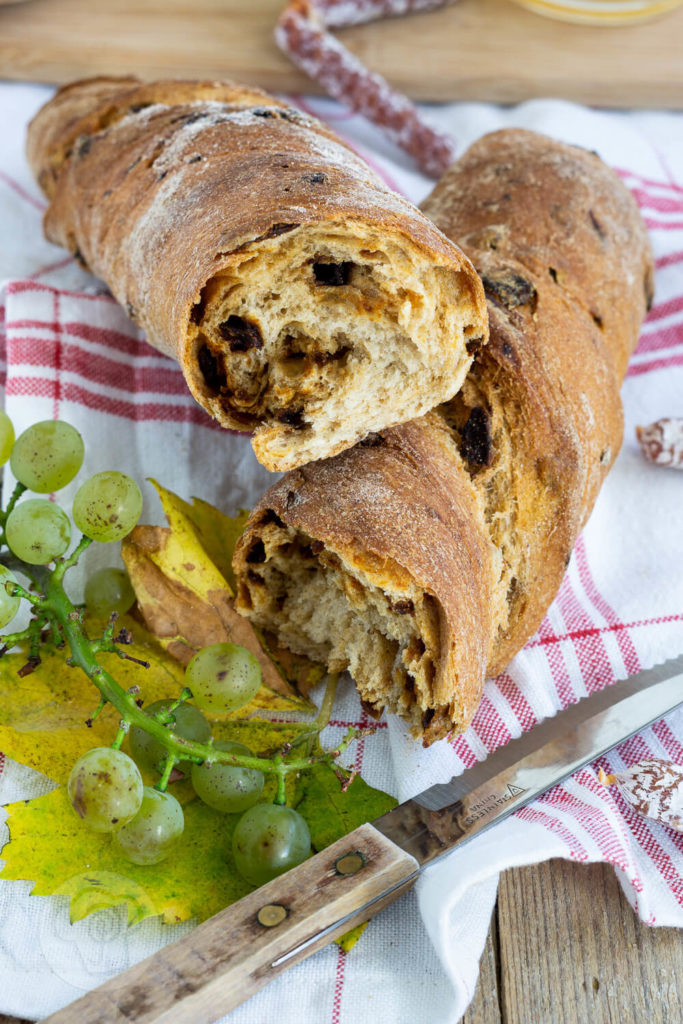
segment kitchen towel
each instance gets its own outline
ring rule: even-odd
[[[376,734],[352,746],[348,759],[368,781],[404,799],[459,772],[582,696],[683,650],[683,474],[645,463],[635,441],[635,425],[683,412],[683,114],[596,112],[558,101],[535,101],[513,108],[461,103],[430,110],[432,119],[455,137],[460,153],[480,134],[506,125],[530,128],[598,151],[633,191],[651,233],[657,264],[656,295],[623,389],[626,423],[624,446],[576,548],[559,594],[539,631],[501,677],[488,682],[480,709],[469,732],[424,750],[410,739],[400,722],[384,717]],[[501,869],[556,857],[612,863],[635,911],[649,924],[683,926],[683,836],[634,815],[614,789],[599,784],[598,767],[614,772],[651,754],[683,762],[683,713],[678,711],[427,871],[415,891],[375,919],[349,955],[333,945],[299,965],[224,1019],[233,1024],[353,1024],[371,1018],[379,1024],[456,1024],[473,994]],[[119,467],[143,482],[150,474],[184,497],[199,495],[228,511],[254,502],[272,478],[256,463],[247,440],[220,432],[191,400],[176,365],[152,350],[101,284],[78,268],[67,254],[43,241],[40,222],[44,203],[23,159],[24,126],[50,91],[39,86],[0,85],[0,253],[0,328],[6,408],[19,430],[40,419],[62,416],[82,432],[88,449],[83,473]],[[0,881],[0,1012],[41,1018],[189,929],[189,924],[163,928],[155,919],[127,930],[122,910],[105,911],[70,926],[66,898],[29,897],[31,883]],[[419,202],[432,186],[377,130],[330,101],[290,98],[341,133],[393,187]],[[49,785],[42,777],[6,759],[0,771],[0,803],[42,792]],[[351,683],[345,682],[325,741],[335,742],[349,723],[366,723]],[[146,483],[143,522],[161,522],[160,505]],[[112,551],[89,551],[87,569],[115,560]],[[73,487],[62,493],[68,508]],[[8,836],[0,824],[0,845]]]

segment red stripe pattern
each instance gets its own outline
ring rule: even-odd
[[[12,372],[6,384],[6,396],[52,399],[54,415],[61,400],[114,417],[136,422],[189,423],[212,431],[221,429],[195,402],[176,363],[152,348],[109,296],[59,290],[36,281],[11,282],[6,289],[7,301],[30,297],[31,317],[4,317],[0,341],[3,346],[2,361],[11,363]],[[73,319],[70,313],[81,304],[82,319]],[[5,384],[4,372],[0,383]]]
[[[214,431],[216,426],[192,400],[176,363],[153,350],[107,294],[59,290],[35,280],[9,284],[2,323],[3,359],[11,367],[6,383],[7,398],[48,399],[56,416],[62,402],[79,405],[101,415],[136,422],[183,422]],[[471,730],[448,741],[455,772],[461,771],[532,726],[548,714],[640,667],[637,637],[658,627],[683,626],[683,608],[666,615],[623,622],[595,584],[585,544],[581,539],[556,601],[525,653],[536,659],[541,677],[552,682],[541,699],[509,672],[489,683]],[[631,847],[633,840],[644,851],[680,902],[683,889],[683,858],[677,858],[681,841],[669,841],[675,853],[653,839],[651,825],[636,821],[615,791],[599,786],[594,771],[585,771],[519,813],[519,819],[540,825],[563,843],[567,856],[578,860],[603,859],[621,868],[636,893],[642,885]],[[668,297],[654,307],[645,326],[631,374],[638,377],[683,362],[683,295]],[[336,961],[331,1021],[339,1021],[345,975],[345,956],[340,951]],[[652,735],[670,756],[683,757],[683,746],[666,723],[659,723]],[[370,721],[360,712],[332,722],[331,729],[368,725]],[[683,194],[677,193],[659,206],[668,213],[683,205]],[[361,770],[365,749],[364,739],[356,747],[355,768]],[[662,258],[660,271],[679,267],[682,260]],[[658,751],[642,739],[642,757]],[[612,758],[603,760],[606,771],[619,768]],[[643,185],[636,194],[643,199]]]

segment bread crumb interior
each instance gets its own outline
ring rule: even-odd
[[[246,557],[249,568],[239,581],[238,606],[258,626],[275,634],[279,642],[294,652],[326,664],[330,672],[349,670],[357,685],[361,698],[377,713],[385,707],[420,728],[425,708],[433,706],[433,685],[439,638],[437,602],[413,585],[398,594],[382,590],[361,570],[351,571],[334,552],[299,531],[271,522],[261,528]]]
[[[207,284],[193,316],[195,384],[202,402],[220,422],[232,417],[249,429],[260,429],[262,446],[273,463],[287,455],[288,465],[315,459],[352,444],[370,432],[420,415],[458,390],[471,361],[465,345],[477,331],[478,316],[467,274],[433,263],[406,238],[399,243],[363,226],[326,224],[293,228],[246,246]]]

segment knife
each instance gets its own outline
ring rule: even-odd
[[[321,852],[222,911],[185,936],[46,1019],[45,1024],[154,1024],[211,1024],[286,970],[355,926],[367,920],[410,888],[427,865],[483,832],[593,760],[683,703],[683,655],[600,691],[548,719],[447,784],[435,785],[369,824],[362,825]]]

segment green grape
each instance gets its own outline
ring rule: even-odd
[[[47,420],[32,425],[21,434],[14,445],[10,459],[11,469],[18,481],[31,490],[38,493],[47,493],[58,490],[73,480],[81,467],[84,455],[84,445],[80,433],[68,423],[56,420]]]
[[[88,479],[81,485],[74,498],[72,514],[75,524],[85,535],[93,540],[105,543],[120,540],[130,532],[138,521],[142,508],[142,495],[136,482],[130,477],[118,471],[111,470],[98,473]]]
[[[46,499],[28,499],[17,504],[8,517],[6,524],[6,538],[8,546],[14,554],[28,564],[43,565],[66,552],[71,536],[71,525],[65,512],[57,505]]]
[[[167,858],[178,838],[182,835],[184,828],[184,815],[181,805],[175,797],[166,792],[161,792],[151,787],[144,787],[141,806],[134,818],[115,833],[114,842],[132,864],[147,865],[157,864]]]
[[[310,834],[306,822],[298,812],[283,805],[261,803],[254,806],[241,817],[233,834],[233,855],[237,869],[244,879],[253,885],[260,886],[302,862],[310,855]]]
[[[191,690],[195,703],[203,710],[213,712],[225,712],[238,710],[254,698],[261,684],[261,669],[257,659],[245,648],[229,642],[222,642],[205,647],[194,655],[186,668],[186,683]]]
[[[264,775],[260,771],[220,763],[204,764],[200,765],[193,764],[191,771],[192,784],[196,794],[206,804],[223,813],[236,813],[245,811],[256,803],[260,797],[264,786]],[[219,741],[214,744],[215,749],[249,756],[253,756],[249,748],[240,743],[229,741]]]
[[[16,578],[12,572],[4,566],[0,564],[0,628],[9,624],[16,614],[19,608],[21,599],[17,596],[10,596],[6,588],[6,584],[18,582]]]
[[[15,439],[15,433],[13,424],[10,418],[4,411],[0,411],[0,465],[4,465],[10,457]]]
[[[71,771],[67,786],[69,798],[76,813],[91,830],[99,832],[113,832],[134,818],[140,808],[143,795],[143,782],[139,771],[133,760],[124,752],[107,747],[99,747],[89,751],[78,760]]]
[[[140,767],[149,771],[161,770],[167,751],[159,741],[141,728],[134,726],[129,730],[129,739],[131,754]],[[199,743],[207,743],[211,736],[210,726],[198,708],[190,704],[182,703],[173,712],[175,723],[170,723],[168,728],[184,739]],[[173,698],[166,698],[154,702],[144,709],[151,714],[166,709],[173,702]],[[177,762],[177,767],[188,773],[191,762],[184,760]]]
[[[115,568],[102,568],[91,575],[86,582],[84,597],[87,608],[90,613],[101,618],[106,618],[114,612],[121,615],[129,611],[135,601],[135,593],[126,570]]]

